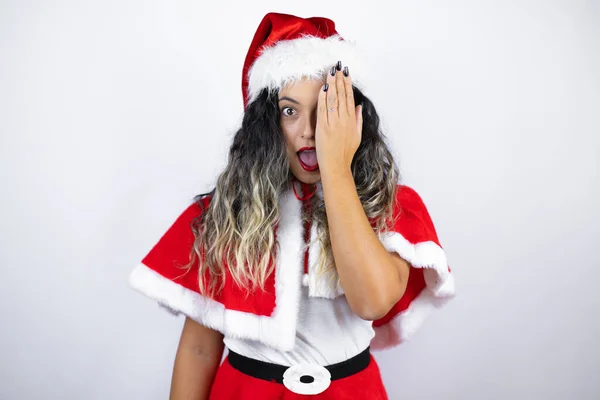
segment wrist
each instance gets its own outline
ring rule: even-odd
[[[344,187],[351,186],[355,188],[355,184],[352,172],[349,168],[339,167],[341,168],[334,168],[326,169],[321,172],[321,180],[324,192],[327,192],[334,188],[339,189]]]
[[[321,179],[324,182],[333,180],[337,180],[350,178],[353,179],[352,172],[350,166],[336,165],[330,165],[332,166],[320,167],[320,171]]]

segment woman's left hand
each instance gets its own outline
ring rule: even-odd
[[[321,173],[334,173],[350,171],[352,160],[361,142],[362,132],[362,106],[355,106],[351,78],[347,67],[341,70],[342,65],[339,61],[327,74],[327,82],[320,91],[318,99],[318,110],[315,136],[317,158]]]

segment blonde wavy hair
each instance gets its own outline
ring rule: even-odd
[[[241,127],[236,134],[229,152],[227,165],[218,178],[208,206],[192,224],[195,239],[189,267],[199,268],[199,285],[201,293],[212,297],[224,287],[227,268],[234,282],[249,293],[255,290],[263,290],[267,278],[273,271],[277,245],[275,230],[280,214],[278,201],[281,195],[291,188],[292,178],[287,157],[285,140],[280,128],[277,92],[264,91],[246,109]],[[352,172],[363,208],[376,234],[386,231],[394,222],[392,213],[399,177],[398,168],[379,128],[379,118],[371,101],[354,87],[355,103],[363,105],[363,125],[362,140],[353,160]],[[321,250],[317,260],[318,274],[337,278],[331,245],[324,201],[321,196],[313,196],[310,201],[310,212],[303,208],[302,219],[316,224],[317,234],[307,246],[319,241]],[[196,198],[201,207],[203,195]]]

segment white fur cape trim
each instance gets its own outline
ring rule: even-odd
[[[303,285],[309,288],[308,293],[309,297],[315,297],[333,299],[343,295],[344,291],[339,282],[337,270],[333,268],[324,273],[320,273],[317,266],[318,258],[320,254],[321,250],[320,242],[316,241],[309,246],[309,258],[308,262],[309,266],[308,274],[303,275]],[[311,226],[310,241],[317,239],[317,226],[314,222]],[[320,181],[316,183],[316,196],[323,198],[323,193],[322,184]]]
[[[424,273],[426,288],[414,299],[406,310],[400,313],[384,325],[375,328],[375,336],[371,343],[372,350],[380,350],[392,347],[409,339],[419,328],[432,310],[440,307],[453,297],[455,293],[454,277],[449,271],[446,256],[444,250],[434,242],[424,242],[412,244],[400,234],[396,232],[387,232],[381,236],[381,241],[388,252],[395,252],[415,268],[425,268]]]
[[[280,89],[287,84],[299,81],[305,78],[323,80],[327,72],[339,61],[349,68],[353,84],[360,88],[364,73],[364,67],[357,53],[355,44],[342,39],[338,34],[324,39],[312,36],[305,36],[297,39],[281,41],[272,46],[263,49],[248,71],[248,95],[249,103],[253,101],[263,89]]]
[[[282,351],[292,350],[295,344],[297,316],[301,291],[300,286],[302,267],[302,225],[300,217],[300,204],[291,191],[282,197],[280,205],[280,218],[277,236],[279,246],[275,274],[276,306],[271,316],[260,316],[250,313],[227,309],[220,303],[207,298],[168,279],[142,264],[138,265],[130,276],[130,285],[135,289],[158,302],[175,313],[181,313],[208,327],[219,331],[229,337],[256,340]]]
[[[317,267],[318,258],[321,251],[320,243],[317,241],[309,246],[309,269],[307,277],[307,280],[309,291],[308,293],[310,297],[318,297],[322,298],[333,299],[344,294],[343,288],[341,287],[336,269],[332,268],[324,273],[319,273]],[[312,224],[311,229],[311,240],[314,240],[317,236],[317,231],[316,224]]]

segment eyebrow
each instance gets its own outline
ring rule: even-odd
[[[280,102],[285,100],[289,101],[298,105],[299,105],[301,104],[297,101],[289,97],[285,96],[279,99]]]

